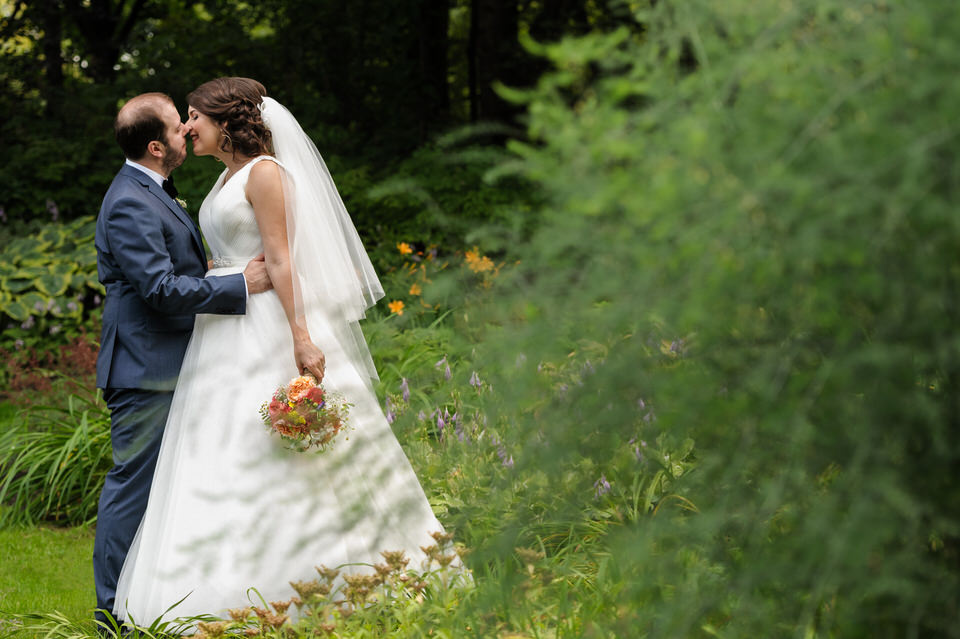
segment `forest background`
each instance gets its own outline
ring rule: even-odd
[[[183,112],[186,92],[220,74],[255,77],[297,116],[323,154],[388,291],[364,327],[380,372],[385,409],[441,520],[453,531],[476,578],[472,589],[449,588],[438,571],[410,596],[379,599],[349,591],[358,614],[311,603],[334,627],[300,625],[298,631],[358,636],[957,637],[960,602],[960,224],[957,217],[960,18],[950,0],[927,0],[907,6],[881,0],[608,0],[326,0],[322,1],[0,0],[0,134],[7,150],[0,159],[0,376],[5,388],[0,421],[0,541],[20,550],[34,535],[66,530],[62,551],[83,559],[103,470],[109,466],[108,421],[90,382],[102,302],[92,249],[92,219],[121,160],[111,123],[123,100],[143,91],[164,90]],[[76,567],[74,591],[52,600],[39,579],[32,599],[12,595],[25,580],[23,556],[0,567],[0,630],[89,634],[86,575]],[[193,215],[220,168],[213,159],[190,157],[175,177]],[[256,628],[269,636],[273,617],[257,616],[210,633]]]

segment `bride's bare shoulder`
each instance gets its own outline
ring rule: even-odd
[[[278,161],[273,156],[261,156],[265,159],[256,162],[251,168],[248,183],[248,187],[267,186],[274,182],[280,184],[282,168]]]
[[[255,204],[259,196],[275,196],[282,193],[282,169],[272,156],[265,156],[265,160],[257,161],[251,168],[246,187],[246,192],[248,199]]]

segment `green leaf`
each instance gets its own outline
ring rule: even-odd
[[[66,291],[72,280],[71,274],[64,274],[52,271],[41,276],[35,280],[36,287],[42,292],[52,297],[60,296]]]
[[[14,264],[22,264],[24,260],[33,261],[37,260],[38,258],[43,259],[43,250],[47,247],[47,243],[35,237],[18,237],[11,241],[4,252],[4,255],[7,261]]]
[[[29,309],[19,300],[14,299],[3,303],[0,307],[0,311],[1,311],[13,319],[19,322],[23,322],[29,317],[30,313]]]
[[[10,278],[3,281],[3,288],[11,293],[16,294],[26,291],[34,287],[34,281],[31,279],[24,279],[20,277],[15,278]]]
[[[62,226],[56,225],[48,225],[38,235],[39,240],[44,244],[44,248],[48,250],[58,248],[62,246],[67,235],[65,230]]]
[[[27,307],[31,313],[42,315],[46,313],[46,309],[50,299],[50,297],[35,291],[30,291],[19,297],[19,301]],[[41,310],[38,310],[38,305]]]

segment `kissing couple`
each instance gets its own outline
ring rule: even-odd
[[[289,598],[291,581],[310,579],[316,565],[374,564],[384,550],[403,550],[416,564],[435,531],[442,531],[416,476],[384,416],[372,387],[377,374],[358,322],[384,292],[319,152],[291,113],[253,79],[224,76],[202,84],[188,95],[185,123],[170,96],[160,93],[141,94],[124,103],[115,120],[116,139],[126,159],[105,195],[95,228],[99,278],[106,290],[97,380],[111,414],[113,461],[100,497],[93,559],[99,623],[105,629],[124,621],[149,624],[181,600],[170,616],[219,615],[248,603],[247,590],[254,587],[266,601]],[[258,408],[281,385],[301,373],[310,373],[350,403],[350,434],[321,456],[284,449],[262,424]],[[185,160],[188,137],[197,156],[212,155],[226,166],[199,208],[199,229],[178,200],[171,173]],[[200,228],[212,254],[208,259]]]

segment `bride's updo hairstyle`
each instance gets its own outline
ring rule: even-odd
[[[237,155],[250,157],[273,153],[271,133],[266,127],[261,116],[260,106],[267,93],[265,87],[260,83],[252,79],[240,77],[221,77],[206,82],[187,95],[187,104],[214,120],[219,126],[223,136],[220,142],[220,150]]]

